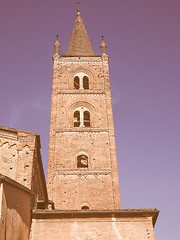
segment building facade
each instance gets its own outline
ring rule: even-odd
[[[106,52],[106,45],[102,37],[101,46],[101,55],[95,55],[78,8],[76,19],[67,51],[65,55],[60,55],[60,44],[58,38],[55,43],[55,52],[53,56],[53,76],[49,144],[49,152],[47,182],[47,191],[45,182],[40,153],[40,142],[37,134],[20,131],[2,127],[0,133],[0,163],[2,167],[0,206],[5,206],[4,202],[8,201],[9,197],[4,192],[3,184],[8,184],[13,178],[12,186],[21,189],[22,193],[29,199],[28,211],[26,219],[30,218],[28,224],[24,224],[23,235],[20,228],[18,237],[12,239],[35,240],[45,239],[76,240],[116,240],[139,240],[150,239],[155,240],[154,227],[159,211],[155,209],[121,209],[116,151],[112,109],[108,62],[109,58]],[[6,237],[7,230],[4,223],[9,221],[4,214],[0,214],[0,227],[3,231],[2,239],[10,239]],[[21,217],[26,205],[21,205],[21,212],[14,207],[17,216]],[[8,210],[9,208],[0,207],[0,210],[5,209],[10,215],[14,213]],[[14,234],[17,230],[11,227],[9,233]],[[7,143],[10,135],[12,135],[12,144]]]

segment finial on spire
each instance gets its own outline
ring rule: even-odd
[[[79,2],[77,2],[77,15],[81,15],[80,14]]]
[[[55,44],[54,45],[55,51],[55,55],[59,55],[59,51],[60,45],[58,38],[58,35],[56,35],[56,39],[57,37]]]
[[[106,45],[104,41],[104,36],[102,36],[102,39],[100,47],[101,47],[101,51],[102,55],[106,55]]]

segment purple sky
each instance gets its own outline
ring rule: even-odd
[[[180,0],[91,0],[82,0],[80,4],[81,14],[95,53],[100,54],[100,47],[101,35],[104,35],[104,39],[107,45],[107,52],[110,58],[110,74],[118,160],[122,208],[155,208],[160,209],[160,214],[155,228],[156,240],[179,240],[180,185],[180,109],[179,105],[180,97]],[[42,153],[45,170],[47,169],[49,125],[52,75],[52,58],[54,42],[58,33],[61,46],[60,50],[62,54],[66,52],[76,15],[76,1],[72,0],[10,0],[1,2],[0,7],[0,98],[1,118],[0,125],[36,132],[41,135]]]

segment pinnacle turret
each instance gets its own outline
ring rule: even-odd
[[[59,55],[60,44],[58,39],[58,35],[55,37],[57,37],[56,41],[54,45],[55,55]]]
[[[102,35],[102,39],[101,44],[100,46],[102,55],[106,55],[106,45],[104,41],[104,37]]]

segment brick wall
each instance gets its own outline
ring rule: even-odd
[[[45,179],[43,169],[40,151],[40,139],[39,135],[34,133],[17,130],[5,127],[0,127],[0,174],[7,176],[25,186],[34,192],[34,195],[32,203],[32,208],[36,206],[36,200],[43,200],[47,203],[48,201],[47,196]]]
[[[57,219],[53,218],[43,217],[40,219],[35,217],[32,222],[31,236],[30,240],[37,240],[44,239],[44,235],[46,240],[57,239],[65,239],[72,240],[76,239],[83,240],[111,240],[109,239],[124,240],[126,239],[131,240],[155,240],[154,230],[152,222],[152,216],[143,216],[143,213],[141,216],[121,217],[93,217],[89,218],[83,217],[79,218],[74,216],[75,217],[69,218],[57,217]]]
[[[118,175],[116,154],[113,119],[111,100],[111,96],[108,65],[108,56],[86,57],[76,57],[54,56],[53,80],[52,91],[51,114],[50,130],[49,149],[48,170],[47,183],[49,198],[53,200],[57,209],[73,210],[80,209],[83,202],[87,202],[90,209],[120,209],[120,201]],[[78,108],[86,108],[90,113],[90,127],[74,127],[74,111]],[[83,89],[80,84],[80,89],[74,89],[74,75],[79,74],[86,74],[89,78],[89,89]],[[77,169],[77,154],[84,151],[88,158],[88,168]]]

